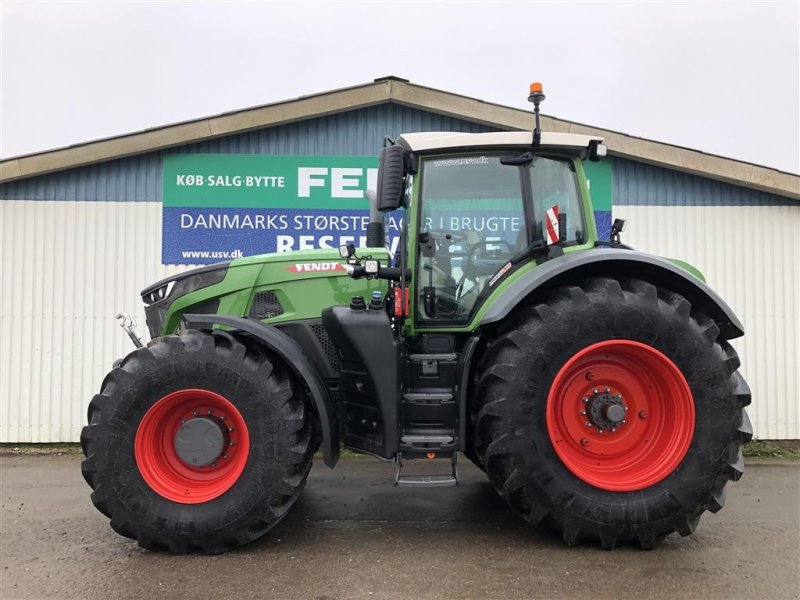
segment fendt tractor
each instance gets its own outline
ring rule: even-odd
[[[394,462],[386,481],[401,486],[446,486],[458,483],[458,456],[462,453],[481,469],[508,505],[532,525],[558,532],[569,545],[592,540],[608,550],[630,541],[650,549],[669,533],[692,534],[703,511],[723,508],[726,484],[743,474],[742,444],[752,436],[745,408],[751,397],[730,339],[744,335],[740,321],[692,265],[635,251],[621,242],[622,220],[614,221],[609,240],[599,241],[583,164],[606,156],[602,137],[540,131],[539,105],[544,98],[540,84],[531,85],[534,131],[482,133],[412,133],[384,141],[365,245],[252,256],[190,270],[153,284],[141,292],[151,341],[144,347],[128,321],[123,322],[138,348],[116,363],[88,407],[88,426],[82,430],[83,475],[93,489],[92,500],[118,533],[153,551],[221,553],[259,538],[283,518],[301,493],[318,449],[327,467],[335,467],[342,447]],[[402,222],[395,251],[390,255],[384,224],[388,212]],[[437,476],[414,459],[441,466]]]

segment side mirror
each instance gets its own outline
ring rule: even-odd
[[[395,210],[401,205],[404,188],[404,157],[403,148],[398,145],[386,146],[381,150],[377,186],[377,210],[381,212],[387,212]]]

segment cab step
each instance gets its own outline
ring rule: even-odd
[[[394,485],[398,486],[419,487],[449,487],[458,485],[458,453],[454,452],[451,456],[451,468],[449,474],[425,474],[403,475],[403,454],[398,452],[395,461],[397,466]]]

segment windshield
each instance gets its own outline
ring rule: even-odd
[[[583,234],[577,183],[570,161],[538,157],[530,164],[521,167],[501,164],[501,155],[472,155],[437,158],[423,161],[417,271],[416,278],[418,290],[417,315],[419,320],[454,324],[466,322],[481,292],[487,284],[508,262],[510,258],[529,245],[527,222],[542,219],[548,208],[567,213],[567,240],[578,240]],[[525,192],[529,183],[531,191]]]

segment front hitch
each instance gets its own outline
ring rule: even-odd
[[[137,334],[135,330],[137,323],[128,313],[120,312],[115,317],[119,322],[120,327],[125,331],[137,349],[143,347],[144,345],[140,338]]]

